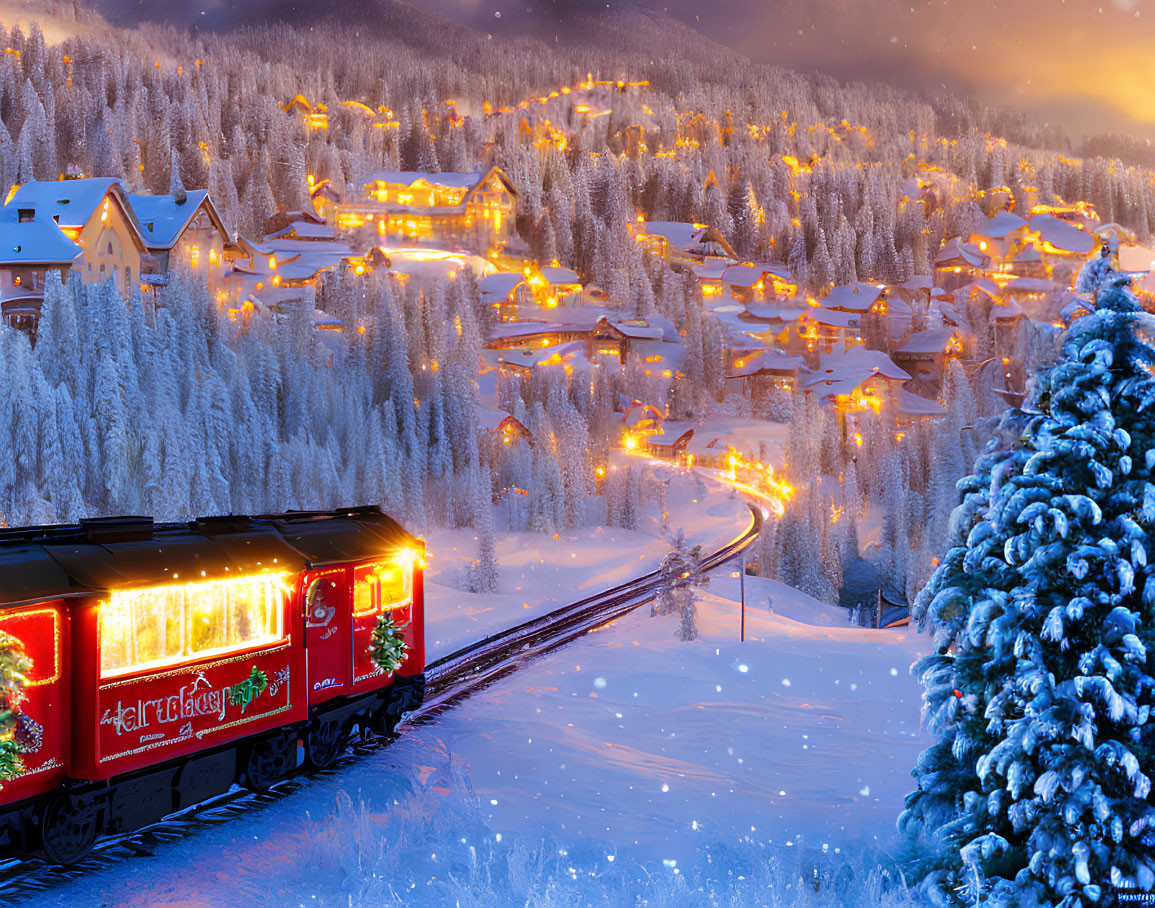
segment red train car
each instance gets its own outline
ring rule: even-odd
[[[202,518],[188,523],[155,525],[148,517],[86,520],[77,525],[0,531],[0,850],[17,853],[38,848],[57,863],[71,863],[86,854],[99,835],[135,829],[227,790],[234,782],[261,789],[296,769],[300,748],[311,765],[327,766],[339,756],[353,727],[389,734],[405,712],[419,705],[424,695],[423,544],[374,507],[253,517]]]

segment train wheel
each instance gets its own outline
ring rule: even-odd
[[[254,742],[245,769],[246,786],[255,791],[263,791],[287,775],[296,766],[296,734],[277,734]]]
[[[52,862],[62,865],[70,865],[82,859],[92,848],[99,832],[99,813],[92,799],[79,799],[62,793],[55,796],[45,807],[41,820],[41,836],[44,853]]]
[[[320,769],[330,767],[344,751],[348,742],[349,728],[346,722],[340,720],[316,721],[310,724],[305,743],[307,762],[315,768]]]

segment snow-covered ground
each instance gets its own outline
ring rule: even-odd
[[[463,564],[477,555],[476,533],[472,530],[433,530],[426,538],[430,555],[426,576],[426,651],[429,662],[490,634],[655,570],[671,548],[668,536],[684,527],[687,547],[701,544],[706,552],[717,550],[748,529],[751,517],[743,499],[718,482],[646,461],[638,461],[650,473],[676,475],[667,495],[668,531],[664,533],[655,500],[649,501],[636,531],[612,527],[589,527],[554,538],[530,533],[498,533],[497,547],[501,578],[498,594],[473,594],[460,590]]]
[[[647,607],[532,664],[430,721],[405,729],[396,743],[245,816],[42,893],[38,904],[182,905],[628,905],[632,904],[841,905],[906,904],[887,853],[915,757],[927,742],[918,730],[920,691],[908,668],[928,642],[906,630],[875,631],[849,628],[840,612],[771,581],[747,579],[747,642],[738,643],[737,577],[717,577],[699,605],[699,640],[680,642],[677,616],[651,618]]]

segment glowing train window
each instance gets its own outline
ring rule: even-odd
[[[395,620],[399,627],[409,622],[409,614],[407,610],[412,600],[412,586],[413,570],[409,563],[384,562],[357,568],[354,573],[354,611],[357,616],[365,616],[381,611],[398,611]]]
[[[234,650],[274,642],[283,636],[284,591],[279,577],[250,577],[116,592],[100,608],[101,672],[104,677],[171,663],[210,657]]]

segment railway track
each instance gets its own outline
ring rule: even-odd
[[[406,719],[407,724],[421,724],[465,698],[513,672],[529,660],[609,624],[653,598],[660,592],[664,576],[656,570],[620,585],[562,607],[481,640],[426,665],[426,696],[423,705]],[[229,792],[184,810],[146,828],[101,839],[87,858],[69,867],[59,867],[36,857],[0,859],[0,902],[10,904],[33,897],[61,883],[138,856],[151,856],[156,848],[268,806],[304,786],[309,780],[338,774],[364,760],[382,745],[382,739],[363,733],[333,765],[323,770],[300,770],[261,793],[235,786]],[[740,536],[702,560],[703,572],[714,570],[732,560],[753,543],[763,527],[764,514],[758,507],[750,506],[751,524]]]

